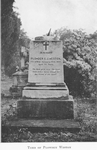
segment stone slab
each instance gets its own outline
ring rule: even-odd
[[[46,129],[44,128],[53,129],[63,129],[71,131],[79,131],[81,127],[80,126],[79,122],[78,122],[74,120],[50,120],[46,119],[38,120],[34,120],[30,119],[32,120],[26,119],[17,119],[19,120],[15,120],[6,122],[6,126],[17,127],[26,127],[30,128],[29,127],[37,130],[38,133],[38,129]]]
[[[35,82],[38,83],[62,83],[64,82],[63,71],[63,55],[62,42],[60,41],[32,41],[30,44],[30,48],[29,61],[29,65],[28,78],[28,82],[31,83]]]
[[[38,90],[34,89],[26,89],[22,91],[22,93],[23,97],[30,98],[52,98],[65,97],[63,98],[68,99],[69,96],[68,91],[63,89],[64,90],[60,89],[59,90],[57,89],[58,90],[55,89],[51,90],[53,89],[49,90],[43,89],[36,89]]]
[[[53,85],[55,84],[45,85],[40,85],[42,84],[36,85],[31,85],[33,86],[29,85],[28,85],[25,87],[24,88],[22,92],[22,96],[28,98],[54,98],[65,97],[63,98],[68,99],[69,95],[69,91],[68,88],[64,82],[63,84],[57,85],[58,84]]]
[[[18,117],[21,118],[39,118],[44,119],[42,118],[51,119],[74,119],[74,111],[73,100],[68,100],[60,99],[57,98],[53,99],[27,99],[19,100],[17,103],[17,107]]]

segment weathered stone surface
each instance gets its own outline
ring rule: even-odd
[[[67,100],[69,96],[69,91],[66,85],[65,84],[58,86],[60,85],[55,85],[49,84],[51,85],[46,86],[48,85],[33,85],[35,86],[31,85],[33,86],[27,86],[29,87],[26,86],[23,91],[23,97],[30,98],[57,98],[64,97],[65,100]]]
[[[21,86],[25,86],[27,84],[28,80],[28,71],[27,70],[23,71],[25,72],[19,71],[13,74],[14,86],[19,86],[17,87]]]
[[[15,127],[30,127],[34,129],[34,132],[36,128],[38,133],[38,129],[41,129],[41,131],[44,130],[45,132],[45,128],[50,130],[51,129],[61,129],[63,128],[64,130],[78,132],[80,129],[81,128],[79,122],[76,121],[71,119],[67,120],[66,119],[64,120],[52,120],[48,119],[50,120],[46,119],[37,120],[27,119],[17,119],[19,120],[15,120],[6,122],[6,126]]]
[[[69,100],[53,99],[55,98],[51,99],[47,99],[47,98],[45,99],[29,99],[19,100],[17,104],[18,112],[18,117],[23,118],[39,118],[43,119],[41,118],[52,119],[74,119],[73,102],[73,100]]]
[[[67,91],[63,90],[38,90],[34,89],[36,90],[23,90],[23,97],[32,98],[53,98],[62,97],[62,96],[66,99],[68,99],[68,95]]]

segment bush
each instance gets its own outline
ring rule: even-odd
[[[63,43],[63,48],[64,66],[64,71],[65,69],[64,76],[65,77],[64,79],[68,86],[71,93],[75,96],[85,96],[90,97],[91,95],[95,95],[96,88],[94,82],[95,84],[95,79],[96,73],[95,75],[94,71],[96,67],[97,49],[97,32],[91,35],[87,35],[83,30],[73,30],[73,31],[65,29],[60,29],[53,33],[60,37],[60,39]],[[94,35],[96,36],[93,36]]]

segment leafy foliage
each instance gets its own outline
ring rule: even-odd
[[[19,61],[18,62],[19,56],[19,40],[20,28],[21,22],[19,18],[18,19],[18,15],[17,13],[13,11],[13,6],[14,0],[2,0],[1,3],[1,32],[2,30],[1,35],[2,41],[1,45],[2,51],[1,50],[2,56],[2,65],[4,65],[5,73],[7,74],[11,73],[12,69],[17,65]],[[17,55],[18,59],[15,59]]]
[[[28,48],[29,48],[30,39],[28,37],[25,31],[24,30],[23,28],[21,31],[20,29],[20,36],[19,40],[20,38],[19,42],[20,40],[20,45],[25,47]]]
[[[64,77],[65,75],[65,81],[67,84],[72,94],[78,96],[85,96],[89,97],[91,93],[96,92],[95,83],[95,78],[96,74],[94,74],[94,70],[96,69],[97,57],[97,32],[94,32],[94,34],[88,35],[82,30],[73,30],[73,31],[66,29],[63,28],[56,31],[53,33],[60,37],[60,41],[61,39],[63,43],[63,54],[64,58],[65,70]]]

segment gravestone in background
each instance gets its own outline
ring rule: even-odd
[[[34,40],[36,41],[32,41],[30,45],[29,62],[28,78],[28,82],[27,86],[24,87],[22,95],[23,99],[18,101],[18,113],[19,117],[36,118],[43,118],[62,119],[73,119],[74,117],[73,103],[73,99],[70,99],[69,95],[69,91],[65,83],[64,82],[63,60],[63,56],[62,43],[61,41],[47,40]]]

